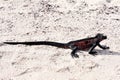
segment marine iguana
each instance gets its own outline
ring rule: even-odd
[[[84,50],[82,51],[87,50],[88,50],[89,54],[93,55],[97,55],[95,54],[98,52],[94,51],[94,49],[97,45],[98,46],[102,49],[109,49],[109,47],[101,45],[100,42],[105,39],[107,39],[107,36],[106,36],[102,34],[98,33],[95,37],[92,37],[78,40],[67,42],[69,43],[62,43],[47,41],[42,41],[28,42],[4,42],[5,44],[18,45],[16,44],[30,45],[30,46],[33,45],[48,45],[57,47],[67,49],[72,49],[71,55],[74,59],[74,57],[77,58],[79,57],[78,54],[75,53],[79,50]]]

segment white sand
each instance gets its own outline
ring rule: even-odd
[[[120,0],[85,0],[87,1],[81,0],[42,0],[0,0],[0,44],[1,42],[0,49],[0,80],[120,80],[120,5]],[[7,41],[40,41],[42,40],[62,42],[67,42],[73,40],[81,39],[87,37],[93,36],[98,33],[105,33],[109,38],[101,43],[102,44],[110,46],[110,50],[102,50],[97,48],[98,55],[94,57],[83,51],[78,52],[80,58],[74,59],[70,56],[71,50],[62,49],[54,47],[46,46],[35,46],[13,45],[2,45],[2,42]]]

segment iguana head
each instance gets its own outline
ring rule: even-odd
[[[98,40],[102,40],[107,39],[107,36],[103,34],[99,33],[95,36]]]

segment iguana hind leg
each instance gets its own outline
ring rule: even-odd
[[[78,48],[76,47],[72,50],[71,55],[74,59],[75,56],[75,58],[79,58],[78,54],[75,53],[78,51]]]

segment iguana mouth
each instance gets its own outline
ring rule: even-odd
[[[103,36],[103,39],[107,39],[107,36]]]

